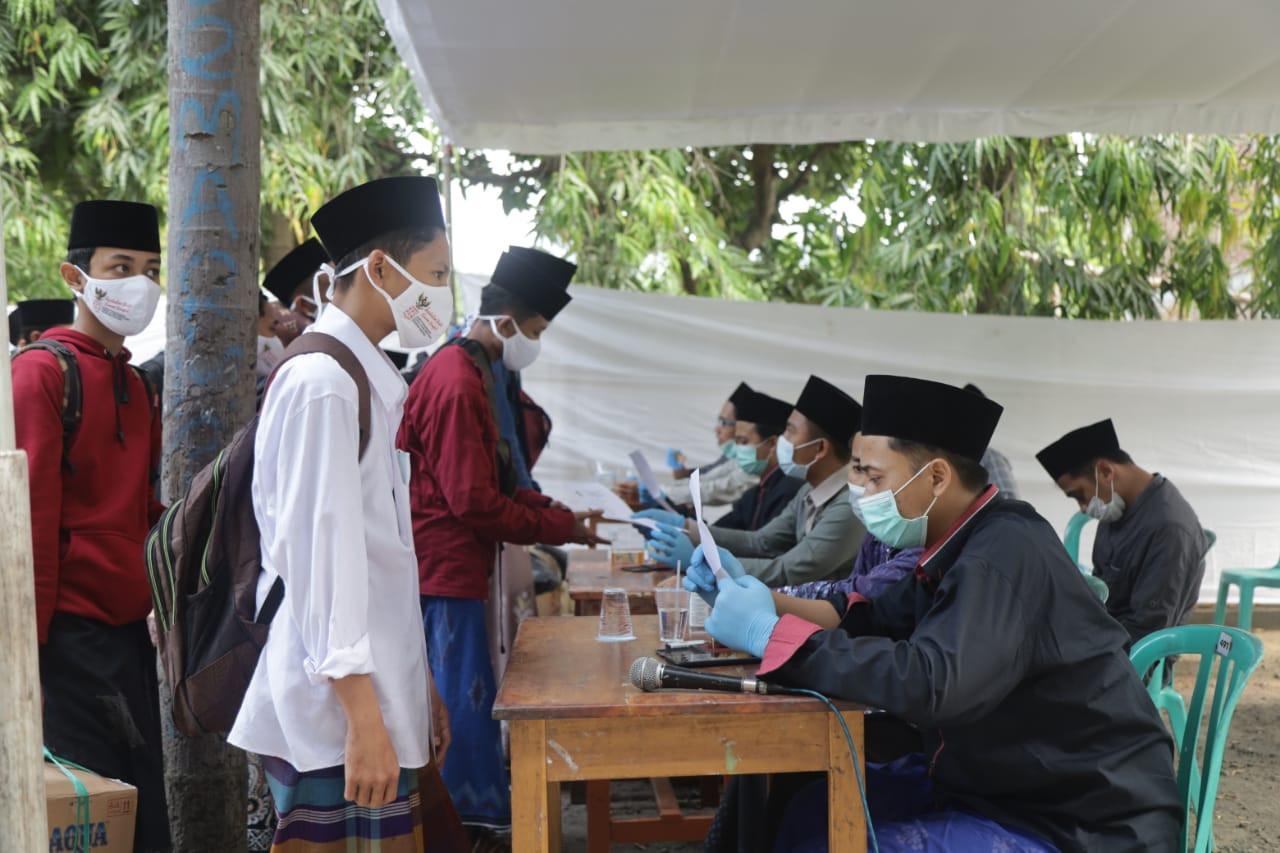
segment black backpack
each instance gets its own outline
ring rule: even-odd
[[[194,476],[185,496],[169,507],[147,537],[145,548],[146,566],[156,614],[159,653],[173,698],[173,716],[178,729],[188,735],[228,732],[233,724],[267,638],[270,623],[283,600],[284,580],[277,578],[260,611],[255,613],[256,592],[262,567],[260,535],[251,497],[257,419],[256,415],[213,460]],[[334,358],[353,379],[358,389],[359,453],[362,458],[369,440],[370,392],[367,375],[352,351],[331,335],[311,331],[292,341],[271,377],[291,358],[308,353],[322,353]]]

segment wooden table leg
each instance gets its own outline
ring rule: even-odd
[[[511,722],[512,816],[512,853],[549,853],[560,850],[561,803],[558,784],[547,779],[546,723],[539,720],[516,720]]]
[[[586,784],[587,828],[587,853],[608,853],[611,846],[611,782],[607,780],[588,780]]]
[[[838,718],[833,714],[828,714],[829,853],[863,853],[866,849],[866,828],[858,782],[854,772],[854,762]],[[862,772],[861,754],[863,747],[863,715],[858,712],[851,712],[844,717],[859,753],[858,772]]]

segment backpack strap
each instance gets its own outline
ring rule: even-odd
[[[51,339],[40,339],[29,344],[16,352],[13,358],[33,350],[41,350],[49,352],[54,356],[63,374],[63,396],[61,412],[61,420],[63,432],[63,466],[69,474],[74,474],[74,467],[70,460],[69,449],[83,414],[83,393],[81,379],[75,355],[72,349],[59,341]]]
[[[495,429],[498,433],[496,451],[500,491],[509,498],[514,495],[519,485],[513,461],[513,456],[509,441],[501,436],[501,422],[495,383],[489,357],[482,344],[477,340],[461,336],[448,343],[463,348],[475,363],[481,374]]]
[[[315,353],[326,354],[336,361],[356,384],[358,399],[359,456],[362,460],[369,442],[371,426],[370,399],[370,387],[366,372],[353,352],[337,338],[325,333],[312,331],[298,336],[286,349],[284,355],[268,377],[263,395],[264,399],[272,382],[282,366],[291,359],[300,355]]]
[[[154,386],[146,370],[137,365],[129,364],[129,366],[138,377],[143,385],[149,408],[151,424],[154,427],[160,415],[159,399]],[[160,471],[158,465],[150,467],[150,482],[153,486],[159,481]]]

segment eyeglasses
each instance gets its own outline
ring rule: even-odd
[[[724,418],[725,417],[717,417],[717,426],[720,427],[731,428],[736,426],[736,420]]]

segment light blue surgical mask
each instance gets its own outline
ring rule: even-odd
[[[823,439],[815,439],[799,445],[794,445],[784,436],[779,436],[776,451],[779,464],[785,475],[798,478],[804,478],[807,474],[809,467],[814,463],[798,463],[794,461],[794,451],[813,444]]]
[[[849,493],[849,501],[854,515],[857,519],[865,524],[859,502],[865,493],[865,486],[859,485],[852,483],[848,483],[847,486]]]
[[[768,458],[762,459],[757,458],[759,445],[741,444],[734,444],[732,456],[746,473],[755,476],[762,475],[768,463]]]
[[[909,480],[896,490],[880,492],[874,495],[861,497],[857,503],[861,517],[868,532],[890,548],[908,548],[923,547],[926,541],[928,514],[936,503],[937,495],[921,516],[911,519],[903,518],[896,502],[896,496],[930,466],[931,461],[914,474]]]
[[[731,440],[721,444],[719,449],[724,457],[731,458],[735,458],[735,442]]]

